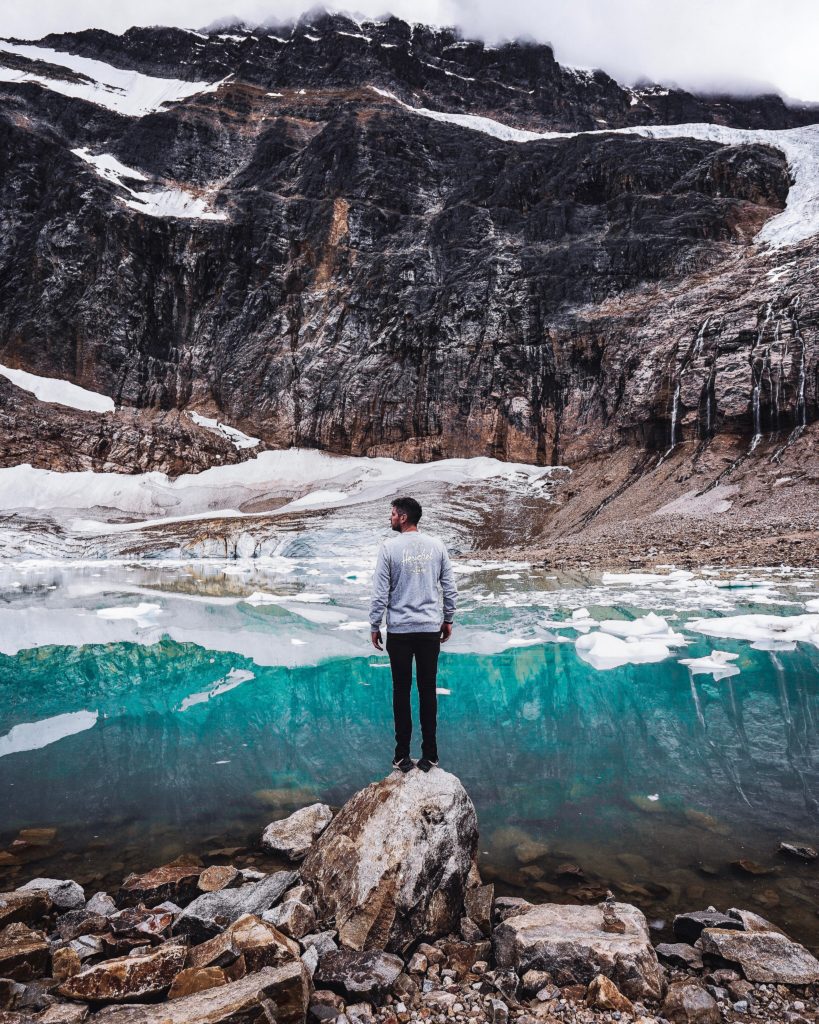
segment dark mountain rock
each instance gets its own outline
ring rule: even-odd
[[[0,85],[0,361],[97,389],[128,409],[106,418],[45,406],[0,383],[0,434],[5,465],[26,461],[63,468],[194,470],[247,457],[218,435],[195,428],[179,412],[193,407],[219,416],[275,447],[301,445],[354,454],[389,454],[412,460],[481,455],[531,462],[578,464],[626,447],[659,455],[682,441],[705,445],[717,434],[781,433],[783,442],[817,418],[817,316],[811,299],[815,244],[778,251],[751,244],[757,232],[787,202],[792,176],[780,149],[602,133],[516,143],[423,116],[369,87],[385,90],[415,108],[481,115],[524,129],[586,131],[630,125],[706,121],[742,127],[789,127],[816,120],[816,109],[788,107],[778,97],[708,98],[652,86],[626,90],[604,73],[561,68],[548,46],[513,43],[495,48],[395,19],[363,24],[324,13],[288,25],[194,33],[176,29],[133,29],[119,37],[98,30],[45,37],[43,45],[146,73],[223,85],[153,113],[131,118],[28,82]],[[222,219],[148,215],[128,190],[169,195],[180,189]],[[112,155],[146,179],[104,177],[73,150]],[[0,61],[26,71],[26,58],[0,52]],[[67,76],[44,58],[35,73]]]

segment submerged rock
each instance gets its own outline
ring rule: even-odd
[[[303,1024],[307,1010],[309,978],[299,961],[276,968],[267,968],[232,983],[216,987],[154,1006],[134,1006],[107,1008],[96,1015],[94,1020],[100,1024],[233,1024],[268,1021],[272,1018],[279,1024]]]
[[[803,947],[782,933],[775,931],[737,931],[718,928],[704,930],[700,939],[703,953],[717,956],[739,966],[748,981],[797,985],[807,985],[819,981],[819,961]]]
[[[475,810],[462,784],[454,775],[438,769],[425,773],[393,774],[353,795],[319,838],[304,862],[301,876],[313,886],[320,920],[334,917],[341,944],[352,949],[402,949],[420,936],[437,937],[455,929],[462,913],[466,882],[476,849],[478,832]]]
[[[326,804],[314,803],[295,812],[285,819],[275,821],[268,825],[262,836],[261,843],[262,847],[270,852],[283,854],[292,860],[301,860],[306,856],[311,846],[333,819],[332,810]]]
[[[271,908],[298,879],[294,872],[282,871],[273,874],[258,882],[252,883],[233,889],[228,889],[203,894],[192,901],[174,923],[173,930],[174,934],[189,935],[193,941],[202,941],[213,936],[230,924],[246,914],[259,914]]]
[[[614,981],[620,990],[631,999],[660,999],[665,989],[664,975],[649,938],[648,926],[644,915],[632,905],[618,903],[610,905],[625,926],[624,933],[604,932],[604,916],[601,906],[567,906],[548,904],[533,907],[521,914],[508,918],[494,929],[492,942],[498,968],[511,968],[520,973],[533,969],[548,971],[558,985],[589,984],[597,974],[602,974]]]

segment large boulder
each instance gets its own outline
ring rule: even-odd
[[[93,1018],[96,1024],[235,1024],[276,1020],[276,1024],[303,1024],[307,1011],[309,988],[309,977],[299,960],[277,968],[267,967],[240,980],[153,1006],[131,1006],[104,1009]]]
[[[281,871],[268,876],[262,880],[234,888],[205,893],[193,900],[174,922],[173,930],[175,934],[186,935],[194,942],[203,941],[219,933],[228,925],[246,914],[259,914],[271,908],[297,880],[295,872]]]
[[[637,908],[627,904],[614,903],[594,906],[565,906],[553,904],[534,906],[519,915],[510,917],[497,926],[493,933],[493,945],[497,966],[502,969],[513,969],[521,974],[531,969],[548,971],[558,985],[590,984],[597,975],[602,974],[614,981],[618,988],[631,999],[659,1000],[665,991],[664,974],[651,944],[646,919]],[[604,930],[604,906],[623,923],[622,933]]]
[[[704,954],[719,957],[739,966],[747,980],[752,982],[803,985],[819,982],[819,961],[803,947],[779,931],[739,931],[717,928],[703,930],[699,941]]]
[[[300,860],[304,858],[312,845],[332,820],[332,810],[326,804],[315,803],[294,812],[289,817],[269,823],[262,836],[261,846],[270,852],[283,854],[292,860]]]
[[[341,945],[355,950],[374,949],[402,950],[420,936],[437,937],[456,929],[462,915],[466,881],[477,845],[477,820],[474,807],[461,782],[451,774],[436,768],[429,772],[396,773],[359,791],[348,801],[313,846],[302,867],[301,877],[313,886],[319,920],[334,918]]]

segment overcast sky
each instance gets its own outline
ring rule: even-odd
[[[819,0],[650,0],[349,0],[321,5],[334,10],[355,10],[371,18],[389,11],[410,21],[457,25],[466,34],[492,41],[507,38],[528,37],[552,44],[561,63],[603,68],[620,80],[628,83],[642,77],[695,89],[727,87],[739,91],[757,91],[759,82],[795,99],[819,101]],[[316,5],[312,0],[141,0],[0,0],[0,35],[37,39],[48,32],[98,27],[119,33],[132,25],[169,24],[195,29],[230,14],[254,22],[272,18],[288,18]]]

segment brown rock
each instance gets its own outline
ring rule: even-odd
[[[88,1019],[90,1011],[87,1005],[72,1003],[55,1003],[48,1007],[36,1018],[37,1024],[80,1024]]]
[[[480,929],[487,938],[491,934],[492,916],[492,908],[494,897],[494,884],[488,884],[466,889],[464,897],[464,907],[467,915]]]
[[[471,970],[476,961],[483,960],[488,960],[491,952],[491,945],[488,940],[480,942],[469,942],[445,941],[441,943],[441,949],[445,957],[448,966],[456,972],[456,976],[460,979]]]
[[[191,995],[215,987],[227,984],[227,979],[224,971],[219,967],[212,966],[203,968],[190,968],[182,970],[175,978],[168,993],[168,999],[175,999]]]
[[[47,846],[52,844],[56,838],[57,832],[57,828],[27,828],[19,832],[16,841],[24,843],[30,846]]]
[[[298,959],[300,954],[300,949],[297,943],[280,932],[277,928],[254,915],[244,915],[226,929],[223,933],[189,950],[186,966],[193,968],[213,966],[228,967],[242,956],[247,972],[252,973],[264,967],[274,967]]]
[[[741,859],[732,862],[732,866],[744,873],[756,876],[760,876],[769,875],[775,873],[776,869],[771,867],[767,867],[749,859]]]
[[[23,923],[17,922],[8,925],[0,931],[0,976],[20,981],[27,981],[45,973],[48,967],[50,951],[48,943],[41,932],[31,930]]]
[[[721,1016],[715,999],[696,981],[687,979],[671,983],[662,1006],[662,1015],[676,1024],[720,1024]]]
[[[70,911],[60,916],[56,922],[56,929],[61,938],[67,941],[88,934],[102,934],[108,929],[108,919],[96,913],[90,913],[84,909]]]
[[[108,1007],[94,1017],[94,1024],[247,1024],[275,1020],[276,1024],[304,1024],[308,1004],[309,978],[301,963],[297,961],[275,968],[265,968],[238,981],[152,1006]]]
[[[133,906],[139,903],[153,906],[166,900],[170,900],[178,904],[184,904],[195,898],[198,893],[197,885],[201,871],[197,865],[176,864],[159,867],[142,875],[136,874],[129,875],[124,881],[117,897],[117,903]]]
[[[63,981],[73,976],[79,972],[82,966],[80,958],[76,951],[69,946],[55,950],[52,956],[52,976],[59,981]]]
[[[198,879],[197,888],[203,892],[212,892],[231,887],[241,881],[240,871],[231,865],[213,865],[202,871]]]
[[[41,890],[32,890],[6,893],[0,894],[0,927],[16,922],[32,924],[48,914],[52,909],[53,904],[48,894]]]
[[[282,932],[294,939],[298,939],[313,931],[316,926],[316,916],[313,907],[299,899],[285,899],[279,906],[264,912],[262,916],[265,921],[271,923]]]
[[[151,939],[160,940],[169,936],[174,919],[174,914],[164,911],[152,911],[140,906],[128,908],[112,916],[106,922],[117,939],[134,939],[144,942]]]
[[[614,983],[604,975],[597,975],[588,986],[585,996],[587,1003],[593,1008],[598,1009],[624,1012],[633,1015],[634,1011],[633,1005],[629,999],[623,995]]]
[[[159,947],[147,954],[114,958],[86,968],[61,984],[58,990],[64,997],[95,1002],[137,1002],[155,998],[168,990],[177,974],[183,969],[187,952],[186,946],[167,945]]]

